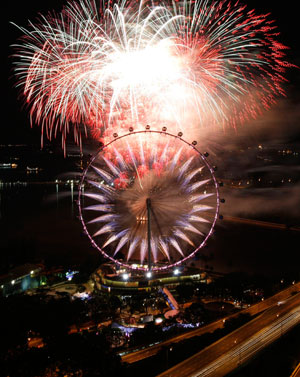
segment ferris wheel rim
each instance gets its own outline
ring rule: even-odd
[[[163,134],[178,139],[196,151],[209,171],[213,180],[216,197],[216,202],[214,216],[210,228],[202,242],[189,254],[183,258],[173,263],[167,263],[162,266],[152,265],[151,270],[153,272],[165,271],[181,265],[196,255],[206,244],[213,233],[219,214],[220,202],[219,185],[215,176],[213,167],[208,162],[204,154],[199,151],[195,142],[190,143],[182,138],[182,133],[175,135],[165,130],[155,130],[147,128],[144,130],[130,131],[120,136],[115,133],[113,139],[104,145],[102,145],[89,162],[83,173],[79,184],[78,193],[78,201],[77,201],[79,212],[79,218],[82,224],[85,233],[88,237],[93,247],[97,249],[103,256],[113,262],[113,263],[130,270],[146,272],[148,269],[143,266],[139,266],[136,262],[131,264],[129,263],[122,262],[106,253],[96,242],[88,230],[84,219],[81,204],[82,190],[84,186],[84,182],[88,171],[101,152],[106,148],[115,142],[129,136],[140,134]]]

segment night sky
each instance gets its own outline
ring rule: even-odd
[[[6,3],[5,18],[4,26],[2,34],[5,38],[6,48],[2,54],[5,64],[6,70],[1,70],[4,75],[5,91],[6,95],[4,96],[7,102],[3,110],[6,115],[6,123],[2,124],[1,139],[5,142],[31,142],[38,143],[41,136],[37,126],[33,130],[29,128],[28,112],[23,107],[21,99],[18,99],[18,91],[14,88],[15,82],[13,76],[11,55],[13,51],[10,47],[22,33],[14,26],[9,23],[13,22],[21,26],[26,27],[29,19],[34,22],[39,13],[46,15],[48,11],[56,10],[58,13],[66,2],[62,0],[53,0],[50,2],[43,2],[35,0],[27,0],[29,1],[15,2],[11,1]],[[299,14],[296,8],[296,2],[276,2],[269,0],[262,1],[254,0],[248,0],[246,3],[250,9],[255,8],[257,13],[267,13],[271,12],[272,18],[276,20],[276,23],[281,34],[280,40],[291,48],[288,52],[288,60],[295,64],[300,65],[300,56],[298,39],[299,31]],[[299,70],[288,70],[287,77],[290,81],[287,85],[287,94],[292,101],[295,100],[295,106],[299,105]]]

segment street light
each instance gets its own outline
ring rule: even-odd
[[[239,344],[238,353],[238,360],[237,364],[240,365],[241,363],[241,344]],[[237,339],[235,339],[234,342],[234,344],[237,344]]]
[[[146,276],[147,278],[151,278],[152,274],[152,272],[151,271],[147,271]]]
[[[172,352],[173,351],[173,347],[171,346],[172,347],[167,347],[166,352],[166,361],[167,367],[168,369],[169,359],[169,351]]]

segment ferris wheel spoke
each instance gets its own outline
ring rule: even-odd
[[[118,162],[118,163],[122,170],[126,170],[127,169],[127,165],[123,157],[116,149],[117,148],[114,148],[114,152],[116,156],[116,158]]]
[[[129,247],[127,257],[127,261],[129,261],[137,246],[139,241],[139,238],[135,237],[132,241]]]
[[[143,263],[146,255],[147,249],[147,242],[144,238],[141,242],[140,249],[140,257],[141,263]]]
[[[214,195],[214,193],[206,193],[208,194],[203,194],[195,195],[191,196],[189,200],[191,203],[196,202],[198,202],[207,198]]]
[[[110,161],[104,156],[102,156],[102,157],[106,164],[114,175],[115,177],[119,176],[120,172],[120,170]]]
[[[138,164],[133,152],[131,147],[128,142],[127,140],[127,149],[128,149],[131,160],[131,161],[133,164],[135,168],[135,170],[137,170],[137,166]]]
[[[182,257],[184,257],[184,254],[180,246],[176,240],[172,237],[171,236],[170,241],[171,245],[179,252]]]
[[[145,159],[144,150],[141,138],[140,136],[139,141],[139,146],[140,152],[139,152],[141,164],[144,165],[145,165]]]
[[[159,161],[160,163],[164,163],[167,156],[167,154],[169,146],[169,141],[168,141],[164,148],[160,158]]]
[[[200,187],[208,183],[209,181],[210,183],[210,179],[206,179],[208,180],[205,180],[197,182],[186,188],[186,191],[189,193],[191,193],[198,189]]]
[[[168,244],[160,237],[159,236],[159,241],[161,249],[163,253],[167,258],[170,262],[169,248]]]
[[[115,223],[109,223],[107,224],[101,228],[95,233],[94,232],[93,237],[95,237],[106,233],[111,232],[113,231],[115,227]]]
[[[119,218],[119,215],[113,214],[105,214],[107,215],[102,215],[96,218],[89,221],[88,224],[90,224],[100,222],[107,222],[111,221],[116,220]]]
[[[116,190],[113,187],[109,186],[106,185],[101,183],[89,180],[87,180],[88,183],[93,186],[100,190],[109,194],[113,193]]]
[[[176,225],[182,227],[180,228],[186,231],[190,231],[194,233],[199,235],[203,236],[205,235],[191,224],[185,221],[186,222],[182,221],[178,221],[177,223],[176,221]]]
[[[95,200],[99,201],[103,203],[106,203],[110,201],[108,197],[100,194],[92,193],[85,192],[84,195],[85,196]]]
[[[194,247],[195,245],[181,230],[177,228],[174,232],[174,235],[180,238],[188,243],[192,246]]]
[[[189,167],[191,163],[194,159],[194,156],[192,156],[179,168],[179,172],[178,179],[181,179],[183,174],[185,174],[185,173]]]
[[[197,222],[208,223],[210,222],[206,219],[202,217],[193,215],[190,215],[189,217],[189,221],[193,222]]]
[[[171,169],[169,170],[173,171],[177,164],[183,149],[183,147],[181,147],[177,153],[175,155],[173,159],[171,165]]]
[[[120,240],[114,252],[113,256],[115,256],[125,244],[129,241],[130,235],[130,234],[128,231]]]
[[[84,210],[89,210],[103,212],[112,212],[114,209],[114,205],[112,204],[101,204],[97,205],[92,205],[84,208]]]
[[[213,207],[212,206],[202,205],[194,205],[191,211],[191,213],[206,211],[209,211],[213,209]]]
[[[111,243],[117,240],[122,237],[128,233],[128,229],[127,229],[125,230],[124,230],[118,233],[113,235],[109,238],[107,240],[103,245],[102,248],[104,248],[110,244]]]
[[[114,179],[112,175],[109,173],[98,167],[92,165],[92,167],[96,172],[96,173],[104,179],[107,183],[111,183],[113,180]]]
[[[156,163],[157,162],[158,154],[158,150],[157,145],[154,145],[152,149],[152,159],[153,163]]]
[[[195,175],[199,173],[203,170],[204,166],[202,166],[198,168],[193,170],[193,171],[186,176],[184,180],[184,184],[188,184]]]

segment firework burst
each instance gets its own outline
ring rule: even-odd
[[[286,47],[278,41],[276,27],[267,15],[256,15],[254,10],[247,10],[246,6],[226,0],[215,1],[209,0],[174,2],[158,6],[150,2],[127,2],[99,4],[93,1],[82,0],[77,3],[69,3],[59,15],[52,14],[41,18],[37,24],[30,24],[28,30],[20,28],[24,34],[21,43],[15,46],[17,50],[15,71],[29,107],[32,121],[41,124],[43,130],[50,139],[60,130],[64,139],[72,126],[76,140],[80,142],[80,127],[91,126],[95,135],[102,135],[105,129],[117,131],[121,128],[129,129],[129,125],[150,124],[167,125],[173,132],[191,127],[201,127],[219,125],[224,127],[236,125],[256,116],[264,109],[268,109],[284,91],[282,86],[286,68],[290,66],[284,59]]]

